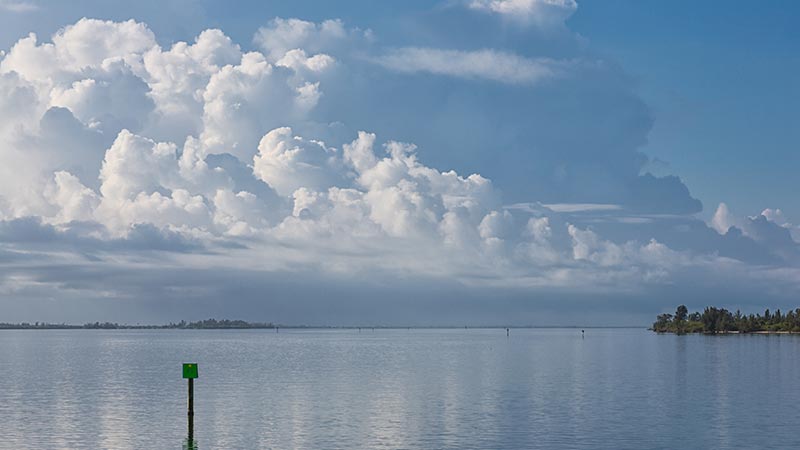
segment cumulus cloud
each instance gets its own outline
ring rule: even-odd
[[[82,19],[75,24],[66,26],[53,35],[52,42],[39,45],[37,36],[33,33],[17,42],[5,57],[0,68],[4,72],[14,71],[29,81],[51,85],[64,80],[65,72],[72,73],[87,69],[101,70],[118,61],[123,61],[133,68],[141,61],[141,53],[155,45],[155,36],[145,25],[131,20],[124,22],[115,22],[90,19]]]
[[[268,184],[280,195],[287,197],[291,196],[297,189],[304,188],[316,191],[321,191],[342,183],[337,181],[336,160],[335,149],[326,148],[323,142],[308,141],[298,136],[293,136],[291,128],[283,127],[271,131],[262,138],[258,146],[258,153],[254,158],[253,171],[256,177]]]
[[[207,270],[220,266],[233,271],[296,271],[355,278],[368,274],[376,278],[426,277],[453,280],[466,286],[501,287],[505,289],[628,290],[647,285],[666,285],[687,268],[709,271],[755,246],[767,252],[763,261],[795,261],[797,253],[786,239],[792,229],[776,209],[739,223],[721,204],[711,224],[722,235],[738,225],[744,234],[726,236],[738,249],[722,255],[725,246],[675,248],[679,232],[694,237],[714,232],[699,221],[684,216],[701,208],[678,178],[638,174],[642,162],[635,152],[610,155],[623,169],[598,170],[609,142],[588,150],[576,143],[578,157],[597,152],[576,168],[562,163],[558,150],[529,159],[548,169],[527,177],[532,182],[552,182],[560,188],[564,201],[505,205],[503,192],[489,177],[469,171],[436,168],[423,158],[438,149],[397,140],[397,133],[373,133],[356,119],[373,116],[399,127],[414,119],[398,95],[382,97],[386,86],[365,81],[363,96],[352,91],[376,69],[388,78],[423,73],[510,84],[512,89],[536,89],[572,66],[551,59],[522,57],[507,51],[403,47],[360,60],[347,53],[370,39],[370,33],[347,28],[338,20],[316,23],[277,18],[259,31],[254,40],[260,51],[245,51],[220,30],[204,30],[191,43],[177,42],[164,49],[148,26],[134,21],[116,22],[83,19],[56,32],[48,43],[33,35],[20,39],[1,59],[0,65],[0,204],[0,231],[12,261],[35,241],[42,254],[68,253],[61,262],[96,267],[92,261],[132,249],[192,255],[166,257],[163,264]],[[616,219],[629,225],[654,222],[665,213],[681,215],[686,222],[659,230],[670,242],[645,232],[618,235],[597,228]],[[511,8],[568,8],[569,2],[496,2],[474,2],[474,7],[504,14]],[[494,160],[522,152],[507,149],[513,127],[496,130],[484,151]],[[554,142],[535,133],[516,140],[547,149]],[[548,120],[542,116],[526,121],[547,136]],[[384,116],[360,103],[363,97],[382,104]],[[462,136],[450,136],[442,144],[459,150]],[[595,183],[577,188],[568,183],[585,175]],[[437,120],[425,120],[434,134],[447,129]],[[40,247],[44,239],[64,247],[50,252]],[[116,259],[120,266],[137,266],[137,257]],[[484,112],[473,104],[455,104],[457,110]],[[22,234],[27,223],[36,233],[33,237]],[[579,198],[589,188],[598,198]],[[337,107],[324,103],[333,96]]]
[[[782,233],[781,229],[785,230],[784,234],[792,236],[796,242],[800,242],[797,238],[798,227],[789,222],[780,208],[775,209],[769,208],[764,209],[761,213],[753,216],[737,216],[729,210],[728,206],[724,203],[720,203],[711,219],[710,225],[720,234],[725,234],[732,228],[737,228],[744,234],[757,240],[762,240],[771,231],[777,233]]]
[[[154,102],[156,113],[152,121],[153,131],[166,138],[178,139],[188,134],[196,133],[202,126],[202,113],[204,105],[203,95],[212,75],[218,73],[222,67],[238,64],[243,56],[240,48],[218,29],[204,30],[195,40],[193,44],[182,42],[175,43],[167,52],[155,46],[143,54],[143,75],[149,87],[148,97]]]
[[[789,230],[794,240],[800,243],[800,225],[795,225],[789,222],[780,208],[775,209],[767,208],[762,211],[760,215],[765,217],[768,220],[780,226]]]
[[[766,209],[760,214],[753,216],[737,216],[731,212],[725,203],[720,203],[711,221],[711,226],[726,238],[731,239],[736,239],[754,244],[760,251],[770,255],[778,260],[793,263],[800,261],[800,243],[793,234],[796,230],[783,216],[781,210]]]
[[[264,50],[265,54],[271,61],[276,62],[284,57],[289,52],[293,50],[301,50],[317,54],[322,53],[337,52],[352,43],[371,39],[372,31],[347,28],[341,20],[335,19],[315,23],[295,18],[274,18],[266,26],[259,28],[253,39],[254,43]]]
[[[99,196],[92,190],[84,186],[78,178],[68,172],[62,171],[54,172],[54,184],[47,186],[44,192],[44,195],[50,203],[57,207],[58,211],[52,219],[57,223],[64,223],[76,221],[89,221],[94,220],[94,213],[99,204]]]
[[[282,125],[289,121],[301,120],[316,104],[320,95],[319,84],[311,81],[298,81],[292,78],[291,73],[283,66],[277,67],[270,64],[261,53],[252,52],[243,55],[240,64],[233,66],[229,65],[222,68],[211,77],[203,93],[203,129],[200,137],[209,153],[230,153],[242,160],[249,160],[253,155],[263,131]]]

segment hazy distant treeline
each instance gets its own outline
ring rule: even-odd
[[[242,320],[214,319],[208,319],[194,322],[181,321],[177,323],[171,323],[164,325],[130,325],[107,322],[101,322],[87,323],[82,325],[54,324],[43,322],[27,323],[29,322],[17,323],[0,323],[0,329],[244,329],[267,328],[275,328],[277,325],[270,323],[248,322]]]
[[[800,332],[800,308],[783,313],[777,308],[773,314],[768,308],[763,314],[743,314],[738,310],[734,313],[723,308],[711,307],[706,307],[702,313],[698,312],[689,313],[685,305],[679,305],[674,315],[667,313],[658,315],[651,329],[656,332],[687,333],[707,333],[711,334],[729,332],[747,333],[752,332]]]

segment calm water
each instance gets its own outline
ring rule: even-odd
[[[512,330],[509,339],[503,330],[410,330],[263,331],[0,331],[0,449],[180,449],[186,432],[186,382],[180,378],[181,362],[198,361],[201,375],[195,384],[196,438],[200,449],[408,449],[477,448],[493,449],[800,448],[800,336],[671,336],[630,329],[588,329],[584,340],[574,329]]]

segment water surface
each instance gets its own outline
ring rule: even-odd
[[[277,334],[272,330],[68,330],[0,332],[0,449],[180,449],[186,434],[186,382],[181,378],[181,362],[199,362],[200,377],[195,384],[195,435],[200,449],[505,449],[800,448],[800,361],[800,336],[688,336],[658,335],[640,329],[587,329],[585,339],[576,329],[513,329],[509,338],[501,329],[395,330],[282,330]]]

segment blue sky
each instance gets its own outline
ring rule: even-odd
[[[716,302],[732,308],[794,307],[800,285],[800,208],[798,201],[798,109],[796,5],[788,3],[525,0],[359,1],[226,2],[183,0],[148,2],[5,0],[0,1],[0,234],[0,311],[11,320],[178,320],[189,303],[195,315],[242,316],[287,323],[356,323],[361,320],[409,324],[640,324],[683,301],[694,309]]]
[[[797,148],[800,137],[797,124],[800,113],[800,89],[795,76],[800,65],[800,32],[795,24],[799,13],[797,2],[785,1],[755,2],[741,1],[727,2],[584,1],[569,22],[570,26],[591,41],[593,45],[617,59],[638,82],[639,91],[656,112],[656,120],[645,152],[669,163],[669,170],[680,175],[707,207],[724,201],[746,214],[754,214],[767,205],[781,208],[796,222],[800,213],[796,193],[800,188],[796,173],[800,163]]]

